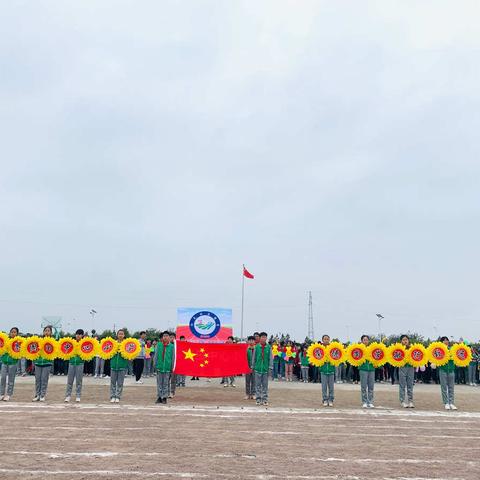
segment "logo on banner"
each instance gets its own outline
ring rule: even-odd
[[[206,311],[200,311],[191,317],[189,324],[189,327],[192,333],[197,337],[201,339],[209,339],[215,337],[221,328],[221,324],[219,319],[217,315],[212,312]]]

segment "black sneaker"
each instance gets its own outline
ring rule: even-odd
[[[163,404],[167,404],[167,398],[163,398],[162,401]]]
[[[158,397],[155,403],[158,404],[162,403],[162,399],[159,397]]]

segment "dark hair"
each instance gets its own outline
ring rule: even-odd
[[[164,335],[169,335],[170,337],[170,332],[168,331],[163,331],[161,335],[162,338]]]
[[[229,340],[231,339],[233,342],[234,338],[233,336],[228,336],[228,340]]]
[[[84,330],[82,329],[77,329],[75,333],[77,335],[84,335]]]
[[[370,339],[369,335],[364,334],[361,336],[361,340],[362,342],[365,337],[369,340],[370,340]]]
[[[118,334],[121,330],[125,335],[125,331],[122,327],[121,329],[118,329],[117,332],[117,337],[118,335]]]
[[[10,332],[13,330],[16,330],[17,334],[17,336],[19,331],[18,327],[11,327]]]
[[[53,326],[51,325],[47,325],[43,328],[43,332],[45,332],[46,329],[50,329],[50,330],[53,334]]]
[[[401,334],[400,340],[404,340],[402,339],[405,338],[409,340],[410,340],[410,338],[407,334],[403,334],[402,336]]]
[[[171,336],[175,338],[176,338],[176,333],[174,332],[169,332],[169,336]]]
[[[186,336],[182,335],[180,336],[180,340],[185,339],[185,337]]]
[[[324,337],[329,337],[330,339],[330,335],[326,334],[323,334],[322,336],[322,340]]]
[[[260,336],[262,335],[258,332],[254,332],[254,336],[258,336],[256,335]]]
[[[249,335],[251,336],[248,336],[247,340],[255,340],[255,337],[253,335]]]
[[[264,336],[267,337],[268,336],[267,333],[262,331],[259,335],[260,337]]]
[[[444,342],[445,340],[450,341],[450,340],[447,336],[444,336],[440,337],[440,342]]]
[[[146,331],[140,331],[140,335],[139,333],[140,337],[142,334],[146,334]]]

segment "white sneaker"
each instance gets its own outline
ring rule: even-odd
[[[223,388],[227,388],[229,385],[225,383],[223,386],[225,387]]]
[[[141,380],[136,381],[137,384],[143,384],[143,381]]]
[[[402,402],[401,405],[403,408],[408,408],[408,404],[406,402]]]
[[[34,402],[39,401],[40,397],[36,396],[31,400]]]
[[[81,401],[80,397],[76,397],[76,402],[79,403]]]
[[[115,400],[115,398],[111,398],[110,403],[115,403],[116,398]]]
[[[458,410],[458,409],[454,404],[450,404],[450,409],[453,410]]]
[[[115,403],[119,403],[120,401],[119,397],[118,399],[117,397],[115,400]]]
[[[362,408],[366,409],[367,408],[369,407],[367,403],[363,403]]]
[[[230,386],[234,388],[236,388],[236,386],[233,382]]]
[[[10,396],[9,395],[5,395],[3,398],[3,401],[7,401],[6,402],[10,400]]]
[[[326,401],[324,401],[323,404],[324,407],[327,407],[328,406],[328,402]]]
[[[329,400],[328,405],[329,407],[333,407],[334,405],[334,403],[330,401]]]
[[[368,408],[373,408],[371,409],[375,408],[374,404],[370,403],[369,405],[368,403]]]
[[[409,408],[415,408],[414,403],[413,402],[409,402],[408,407]]]
[[[450,410],[451,408],[450,404],[445,404],[445,410]]]
[[[99,377],[96,373],[94,376],[94,378],[98,378]]]
[[[41,402],[45,402],[46,398],[44,397],[40,397],[39,401]]]
[[[71,398],[70,396],[67,396],[64,401],[66,403],[70,402]]]

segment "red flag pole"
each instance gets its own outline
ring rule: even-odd
[[[244,333],[244,294],[245,274],[245,267],[243,263],[242,268],[242,294],[241,313],[241,338],[243,341]]]

